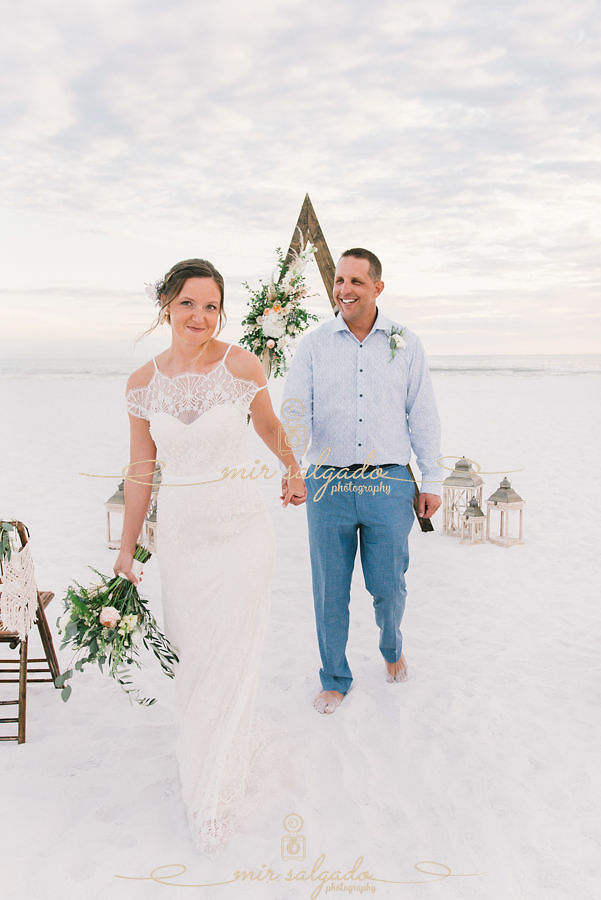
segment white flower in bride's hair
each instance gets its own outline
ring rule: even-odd
[[[145,283],[145,292],[150,299],[156,304],[160,304],[160,296],[161,290],[163,286],[163,279],[159,279],[152,283]]]

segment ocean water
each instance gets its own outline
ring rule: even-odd
[[[574,355],[432,355],[429,360],[431,372],[464,375],[553,376],[601,375],[601,354],[578,354]],[[125,376],[142,363],[139,359],[135,361],[129,358],[6,358],[0,360],[0,378],[34,378],[38,377],[75,378]]]

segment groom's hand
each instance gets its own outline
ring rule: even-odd
[[[299,475],[283,477],[281,483],[281,496],[282,504],[285,508],[289,503],[295,506],[301,505],[306,501],[307,491],[304,479]]]
[[[438,494],[424,493],[420,493],[419,496],[418,511],[418,515],[423,518],[431,518],[441,505],[441,498]]]

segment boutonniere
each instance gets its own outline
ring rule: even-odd
[[[395,354],[398,349],[406,349],[407,345],[403,335],[404,329],[393,326],[390,330],[385,333],[389,339],[389,346],[391,350],[390,362],[394,359]]]

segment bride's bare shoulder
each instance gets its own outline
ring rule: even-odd
[[[126,387],[126,391],[137,389],[144,387],[150,382],[155,370],[153,361],[150,360],[131,374],[128,379]]]
[[[244,348],[233,344],[227,356],[227,365],[232,374],[238,378],[255,381],[260,384],[264,384],[266,380],[262,364],[257,356]]]

